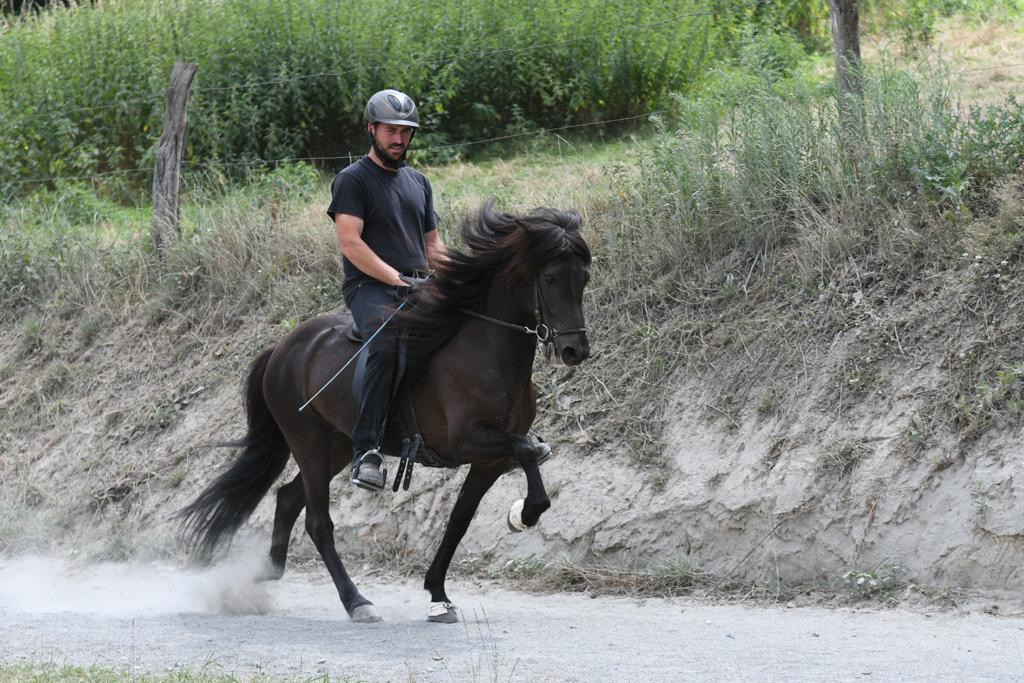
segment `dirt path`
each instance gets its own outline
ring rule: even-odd
[[[289,572],[281,582],[252,586],[237,579],[248,570],[243,562],[194,573],[157,565],[104,565],[75,570],[59,562],[36,558],[0,559],[0,661],[96,664],[126,671],[161,672],[179,668],[249,676],[256,673],[293,680],[326,673],[334,680],[395,681],[668,681],[684,680],[775,681],[861,680],[940,681],[1017,681],[1024,678],[1024,619],[922,613],[709,605],[689,599],[645,600],[533,595],[453,581],[449,592],[460,605],[464,622],[453,626],[426,623],[426,594],[411,582],[360,581],[363,593],[375,601],[385,621],[371,626],[349,623],[324,572]]]

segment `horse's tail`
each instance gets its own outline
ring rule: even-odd
[[[273,348],[262,353],[252,364],[245,392],[248,432],[242,439],[224,445],[242,449],[229,469],[216,478],[192,503],[180,511],[182,537],[197,559],[208,562],[221,541],[229,540],[248,518],[282,472],[287,462],[290,451],[284,436],[266,404],[262,389],[263,381]]]

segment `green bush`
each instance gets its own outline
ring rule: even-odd
[[[662,234],[658,241],[663,250],[637,249],[635,253],[659,259],[658,268],[683,273],[702,270],[725,257],[753,259],[784,244],[822,214],[841,224],[844,236],[877,234],[877,218],[900,206],[923,202],[937,211],[970,212],[980,207],[975,202],[989,195],[995,181],[1015,171],[1024,161],[1024,108],[1015,99],[962,116],[951,99],[946,81],[938,73],[921,80],[905,72],[885,69],[865,73],[865,95],[853,129],[840,132],[830,87],[799,79],[775,80],[725,72],[700,98],[679,97],[675,121],[664,121],[656,141],[643,153],[644,180],[632,195],[634,210]]]
[[[213,1],[112,0],[104,3],[52,8],[14,21],[0,43],[0,195],[25,194],[49,181],[30,178],[102,174],[101,189],[131,200],[149,183],[153,149],[161,131],[167,78],[176,60],[198,63],[191,104],[187,157],[191,166],[230,176],[248,171],[248,162],[311,157],[335,168],[348,153],[362,154],[366,145],[360,125],[364,103],[371,93],[386,86],[406,90],[418,100],[423,120],[422,142],[431,147],[502,136],[525,130],[631,117],[664,106],[668,92],[683,91],[710,66],[732,57],[739,42],[751,46],[749,25],[769,36],[756,43],[787,64],[793,41],[782,37],[790,27],[806,40],[821,21],[823,0],[801,0],[779,10],[741,2],[653,0],[631,5],[613,1],[451,0],[402,2],[401,11],[386,3],[336,3],[323,0]],[[470,147],[439,149],[439,156],[470,152]]]

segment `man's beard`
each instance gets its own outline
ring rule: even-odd
[[[371,144],[381,162],[389,168],[395,169],[399,169],[407,165],[405,160],[408,149],[408,146],[404,148],[400,157],[396,160],[383,148],[379,144],[376,139],[375,135],[367,133],[370,138]]]

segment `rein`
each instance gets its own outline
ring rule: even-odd
[[[524,325],[514,324],[467,309],[460,309],[461,312],[469,316],[504,327],[522,332],[528,335],[534,335],[540,343],[552,344],[558,336],[575,333],[585,333],[587,328],[576,328],[564,330],[557,330],[544,323],[544,315],[545,309],[539,281],[536,289],[537,295],[537,308],[535,312],[535,318],[539,321],[534,329]]]
[[[467,309],[460,309],[461,312],[472,317],[504,327],[522,332],[528,335],[535,335],[540,342],[547,342],[552,340],[559,334],[565,334],[571,332],[586,331],[583,329],[559,332],[550,328],[543,322],[539,323],[535,329],[525,325],[518,325],[487,316]]]

